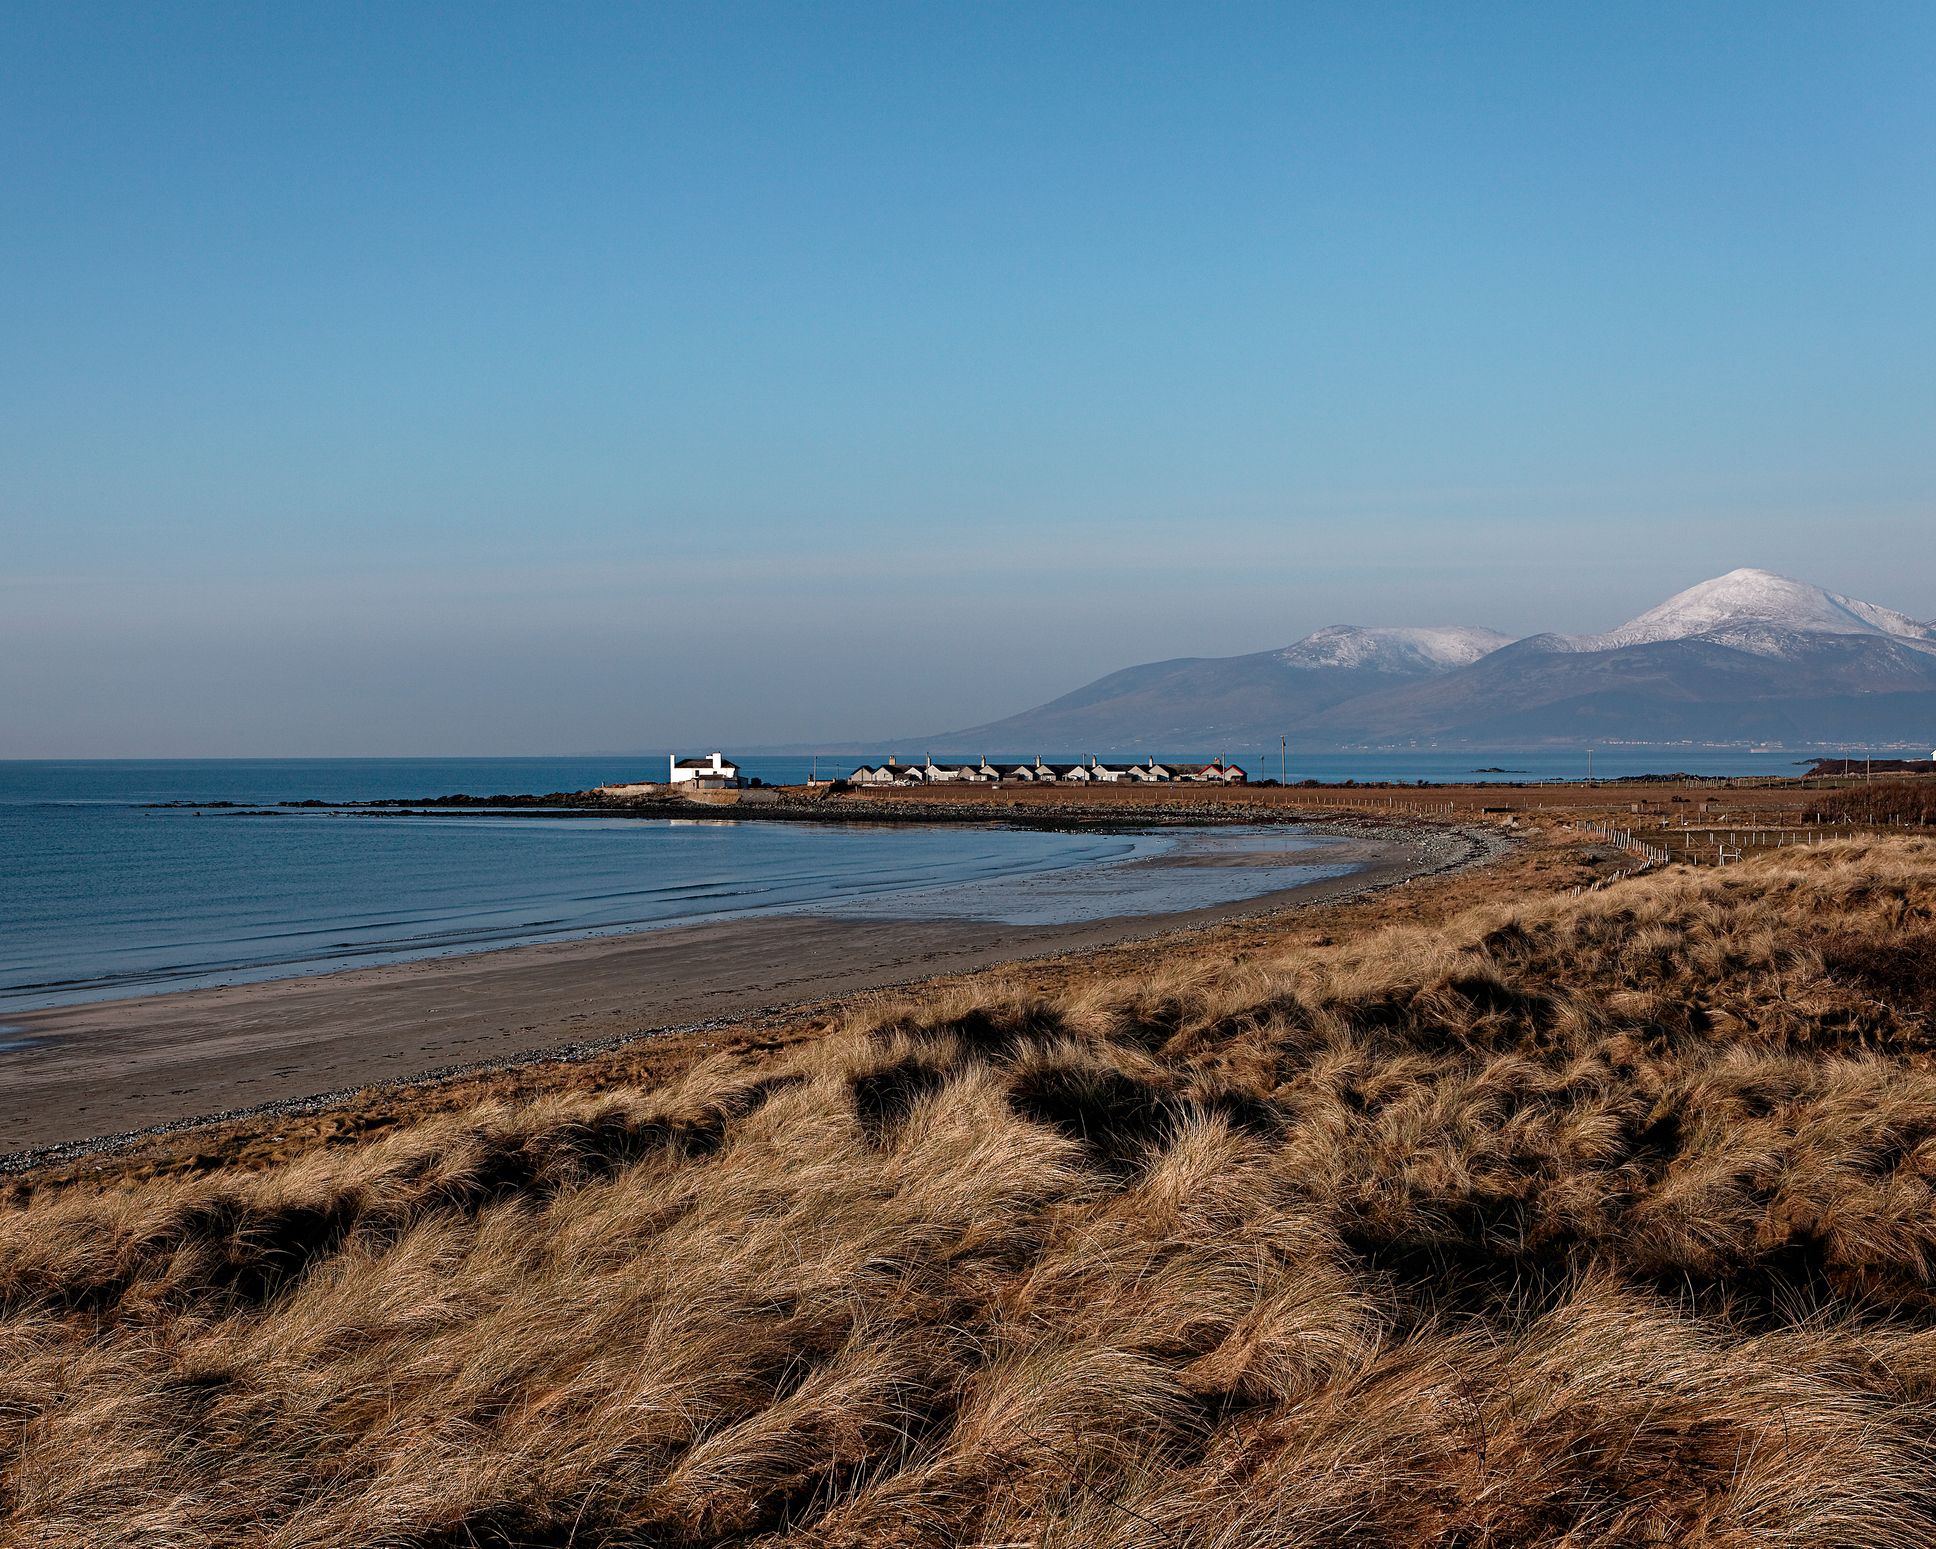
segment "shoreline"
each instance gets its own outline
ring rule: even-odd
[[[807,916],[885,924],[960,918],[963,924],[996,923],[1000,916],[950,916],[924,904],[957,884],[945,874],[887,889],[834,892],[821,901],[735,904],[678,918],[650,915],[575,926],[548,919],[501,924],[487,936],[452,929],[446,939],[425,943],[420,936],[339,945],[281,959],[183,962],[171,967],[13,985],[0,996],[0,1057],[35,1041],[27,1022],[50,1014],[220,989],[240,990],[285,981],[494,953],[768,918]],[[1166,820],[1138,823],[1114,814],[1092,823],[1066,816],[1051,824],[958,813],[945,820],[909,814],[878,824],[845,813],[825,826],[844,828],[973,828],[1162,841],[1174,847],[1166,853],[1039,860],[976,876],[976,886],[1010,887],[1098,871],[1135,876],[1152,869],[1234,868],[1253,864],[1292,868],[1358,864],[1368,836],[1373,850],[1389,825],[1323,824],[1280,813],[1252,823],[1233,813],[1195,822],[1171,813]],[[344,807],[358,817],[497,817],[610,819],[614,814],[581,809],[434,812],[411,809],[372,811]],[[1303,859],[1272,850],[1207,857],[1189,850],[1192,839],[1225,841],[1248,828],[1262,841],[1281,842],[1286,836],[1311,847]],[[1058,921],[1034,921],[1044,927],[1189,912],[1196,904],[1151,904]],[[725,827],[740,826],[741,819],[709,813],[678,817],[630,811],[619,815],[636,820]],[[899,896],[909,900],[905,915],[890,902]],[[347,919],[338,926],[346,935],[359,927]],[[259,815],[244,808],[236,816]]]
[[[847,996],[1176,934],[1362,895],[1481,862],[1499,853],[1506,841],[1484,828],[1395,824],[1350,826],[1363,859],[1351,872],[1226,904],[1166,914],[1113,917],[1070,925],[1016,926],[964,920],[854,921],[804,914],[719,922],[504,948],[288,978],[11,1013],[9,1036],[25,1045],[0,1054],[13,1102],[0,1118],[0,1173],[15,1173],[129,1145],[145,1137],[266,1113],[340,1104],[367,1087],[404,1086],[544,1060],[579,1057],[638,1039],[807,1012]]]

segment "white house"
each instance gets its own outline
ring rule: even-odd
[[[862,764],[847,777],[850,784],[888,786],[919,782],[918,766],[902,766],[897,757],[892,755],[885,763],[877,766]]]
[[[1050,783],[1067,782],[1086,782],[1092,778],[1092,772],[1089,766],[1078,764],[1046,764],[1038,756],[1031,768],[1028,777],[1038,782]]]
[[[1247,782],[1247,774],[1239,765],[1225,763],[1221,756],[1209,764],[1183,766],[1173,771],[1174,777],[1180,781],[1194,783],[1215,783],[1234,784]]]
[[[704,788],[730,788],[739,785],[739,768],[734,762],[725,759],[720,752],[715,751],[704,757],[681,758],[675,754],[669,757],[669,784],[695,783]]]
[[[991,783],[998,778],[992,766],[987,766],[985,759],[979,764],[936,764],[930,756],[924,763],[920,771],[923,782],[932,784],[953,783]]]
[[[864,786],[914,786],[924,784],[940,776],[940,767],[931,765],[902,765],[892,755],[886,763],[878,766],[861,765],[847,777],[849,783]]]

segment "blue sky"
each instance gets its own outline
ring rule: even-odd
[[[1477,622],[1512,631],[1605,628],[1697,578],[1761,564],[1930,617],[1936,589],[1936,8],[1921,4],[242,6],[16,4],[0,31],[0,756],[523,752],[910,735],[1006,714],[1135,660],[1271,648],[1327,623]]]

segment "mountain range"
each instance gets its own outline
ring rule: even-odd
[[[1182,658],[1125,668],[1022,714],[927,739],[938,746],[1107,753],[1270,747],[1285,735],[1303,748],[1414,747],[1507,748],[1610,742],[1653,744],[1936,745],[1936,625],[1760,569],[1738,569],[1691,587],[1615,629],[1596,635],[1542,634],[1520,639],[1477,627],[1326,627],[1283,649],[1229,657]]]

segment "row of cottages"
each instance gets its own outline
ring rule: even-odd
[[[866,786],[911,786],[951,783],[1218,783],[1235,784],[1247,781],[1246,771],[1234,764],[1227,764],[1220,758],[1208,764],[1161,765],[1152,757],[1143,764],[1105,765],[1092,756],[1088,763],[1048,764],[1038,758],[1031,764],[991,764],[984,758],[975,764],[935,764],[931,758],[918,765],[902,765],[892,758],[881,766],[861,766],[848,777],[850,783]]]

